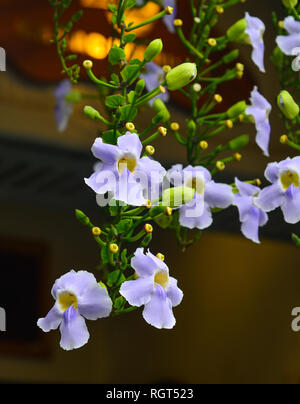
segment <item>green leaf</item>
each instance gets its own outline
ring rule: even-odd
[[[116,201],[112,199],[110,202],[109,209],[110,215],[114,217],[117,216],[119,208],[116,203]]]
[[[119,234],[127,233],[131,228],[133,223],[132,219],[122,219],[117,225],[116,223],[116,227],[117,229]]]
[[[140,70],[140,66],[136,64],[134,65],[129,65],[125,66],[123,70],[121,71],[121,75],[124,81],[125,81],[132,77],[132,80],[139,75]]]
[[[107,5],[108,11],[109,9],[112,13],[113,12],[117,11],[117,5],[115,4],[111,4],[111,3]]]
[[[115,137],[114,130],[112,129],[110,130],[108,130],[102,133],[102,138],[104,142],[104,143],[111,144],[115,144]],[[118,137],[118,134],[117,135]]]
[[[121,309],[124,305],[126,301],[122,296],[118,297],[114,302],[114,308],[117,310]]]
[[[129,43],[134,42],[136,38],[136,34],[132,33],[125,35],[123,39],[125,43]]]
[[[135,91],[130,91],[128,95],[128,101],[131,105],[133,103],[135,96]]]
[[[108,277],[107,284],[110,288],[111,287],[116,284],[121,273],[121,271],[120,270],[116,270],[108,274]]]
[[[122,60],[125,60],[125,54],[124,49],[120,48],[116,45],[113,45],[113,46],[110,51],[108,57],[109,63],[113,64],[111,65],[115,65],[118,63]]]
[[[124,97],[119,94],[115,95],[113,95],[106,97],[105,101],[105,105],[110,108],[117,108],[125,102],[125,101]]]
[[[130,122],[134,120],[138,112],[137,108],[133,107],[130,105],[126,105],[120,108],[121,116],[121,121],[123,121]]]
[[[120,85],[120,81],[118,75],[114,73],[111,75],[111,83],[114,84],[118,86]]]

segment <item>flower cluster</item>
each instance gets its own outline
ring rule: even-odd
[[[84,106],[84,115],[100,125],[101,135],[94,141],[92,152],[97,161],[93,172],[84,182],[94,191],[105,220],[102,227],[95,226],[83,211],[77,210],[76,215],[80,222],[89,229],[100,250],[100,283],[91,273],[84,271],[70,271],[55,282],[51,292],[56,303],[46,316],[38,320],[38,326],[45,332],[61,327],[61,348],[68,350],[83,346],[90,337],[84,319],[91,320],[127,313],[143,306],[142,316],[147,323],[159,329],[172,329],[176,322],[172,309],[182,302],[183,292],[177,287],[177,280],[169,275],[169,269],[161,252],[156,255],[144,250],[150,244],[155,228],[172,229],[183,251],[200,238],[202,231],[212,225],[214,214],[233,206],[239,217],[242,235],[256,243],[260,242],[259,229],[268,223],[268,213],[280,207],[286,223],[293,224],[300,222],[300,157],[287,158],[282,161],[266,164],[265,177],[270,184],[261,189],[259,179],[244,181],[236,177],[231,184],[214,181],[214,175],[224,170],[228,164],[241,161],[242,156],[239,151],[248,144],[249,136],[244,134],[221,144],[213,150],[209,149],[209,138],[244,122],[254,124],[256,131],[255,141],[265,156],[269,157],[271,126],[269,120],[273,105],[254,87],[247,101],[241,100],[222,113],[213,109],[224,100],[217,90],[219,85],[228,81],[240,80],[244,74],[245,66],[237,61],[239,51],[226,48],[233,43],[252,45],[251,59],[261,72],[265,73],[265,46],[263,38],[266,27],[262,21],[246,12],[245,17],[228,28],[225,35],[217,38],[212,37],[212,28],[224,12],[225,6],[204,6],[190,1],[192,21],[189,39],[182,28],[184,21],[177,17],[180,13],[175,0],[162,0],[162,11],[140,24],[126,22],[126,7],[143,7],[148,0],[121,1],[108,5],[113,27],[118,36],[108,55],[112,73],[105,80],[97,77],[93,70],[93,63],[88,60],[83,63],[87,75],[96,86],[107,113],[105,117],[90,105]],[[125,46],[135,41],[138,28],[162,20],[169,31],[181,42],[188,54],[188,60],[176,66],[161,66],[157,58],[163,50],[162,39],[150,41],[141,59],[128,57]],[[287,18],[277,24],[279,31],[276,41],[277,45],[272,58],[282,76],[282,58],[292,56],[287,83],[293,71],[300,71],[300,19],[297,1],[282,0],[289,11]],[[300,151],[299,132],[291,130],[299,123],[299,106],[284,85],[276,100],[288,134],[281,136],[281,142]],[[159,139],[163,140],[170,133],[186,151],[187,165],[175,164],[168,171],[153,157],[155,150],[153,143]],[[82,101],[81,93],[71,90],[71,82],[65,79],[56,90],[56,118],[59,130],[64,130],[72,110],[72,104]],[[172,122],[168,104],[174,91],[179,91],[191,107],[191,113],[183,127],[177,122]],[[60,37],[56,36],[54,41],[58,47],[64,70],[72,82],[77,82],[78,66],[68,67],[60,43]],[[140,107],[152,107],[153,115],[149,123],[145,122],[143,128],[135,128],[135,120]],[[69,0],[52,3],[56,10],[55,24],[59,27],[59,19],[70,4]],[[214,51],[219,58],[217,62],[211,63],[210,56]],[[224,66],[224,73],[217,77],[218,68]],[[295,89],[300,88],[299,82],[294,81]],[[225,3],[227,8],[237,1]]]

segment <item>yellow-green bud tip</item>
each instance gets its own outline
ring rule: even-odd
[[[92,229],[92,233],[95,237],[96,235],[96,237],[101,235],[101,229],[98,227],[93,227]]]
[[[117,244],[113,243],[109,245],[109,248],[110,252],[114,254],[118,252],[119,250],[119,248]]]
[[[280,138],[280,143],[285,144],[286,144],[288,140],[288,136],[284,134],[284,136],[283,134]]]
[[[155,152],[155,148],[151,145],[147,145],[145,149],[146,153],[150,155],[153,155]]]
[[[83,63],[83,67],[86,69],[92,69],[93,65],[93,62],[90,60],[85,60]]]
[[[216,163],[216,167],[219,171],[223,171],[225,168],[225,163],[221,161],[217,161]]]
[[[172,131],[178,131],[180,129],[180,125],[176,122],[172,122],[170,126]]]
[[[208,148],[208,144],[207,141],[200,141],[199,146],[202,150],[206,150]]]
[[[165,11],[166,9],[166,11],[169,15],[173,14],[173,12],[174,8],[170,6],[166,6]]]
[[[127,122],[125,126],[127,130],[131,132],[135,130],[135,125],[131,122]]]
[[[147,234],[148,232],[148,234],[153,232],[153,228],[151,224],[147,223],[146,223],[144,227],[144,228],[146,232]]]
[[[163,261],[165,260],[165,256],[163,254],[159,253],[155,256],[158,258]]]
[[[183,25],[183,21],[180,19],[175,19],[173,24],[174,24],[175,27],[181,27]]]
[[[160,126],[158,129],[158,131],[162,136],[166,136],[167,134],[167,129],[164,127]]]

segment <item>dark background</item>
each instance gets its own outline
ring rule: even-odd
[[[82,104],[76,106],[67,130],[61,135],[56,129],[53,113],[54,102],[53,91],[60,78],[60,67],[54,50],[47,41],[51,31],[52,11],[46,0],[32,1],[12,7],[13,1],[1,0],[0,46],[7,50],[7,71],[0,74],[0,306],[7,310],[7,332],[0,332],[0,382],[145,383],[160,382],[205,383],[300,383],[300,335],[291,331],[292,309],[300,305],[300,289],[299,252],[290,241],[291,232],[300,232],[299,226],[285,225],[280,211],[271,213],[269,223],[261,232],[261,245],[256,245],[239,234],[238,214],[234,207],[215,215],[214,225],[205,232],[201,240],[185,253],[181,252],[172,233],[156,229],[151,251],[164,253],[172,275],[176,277],[185,294],[182,304],[174,310],[178,322],[173,330],[156,330],[145,323],[139,311],[117,318],[88,322],[91,338],[88,344],[80,350],[65,352],[59,348],[59,331],[45,335],[36,325],[37,318],[44,316],[53,304],[50,290],[55,279],[71,269],[95,271],[99,258],[99,251],[87,230],[74,219],[74,208],[83,210],[101,226],[101,214],[95,203],[95,194],[83,183],[83,178],[90,175],[94,161],[89,150],[99,127],[82,116]],[[267,74],[260,74],[250,59],[250,48],[242,46],[240,60],[246,67],[245,80],[233,83],[222,95],[226,104],[249,96],[254,82],[271,103],[279,91],[277,76],[269,60],[274,44],[274,32],[270,14],[275,8],[282,14],[281,1],[248,0],[226,12],[221,18],[216,34],[221,35],[228,26],[244,15],[245,10],[263,19],[267,28],[265,39],[267,51],[265,61]],[[241,161],[230,166],[219,176],[219,180],[231,183],[237,174],[241,179],[263,178],[263,172],[267,162],[280,160],[294,153],[277,141],[284,130],[274,106],[271,118],[272,129],[271,158],[267,160],[255,144],[254,126],[240,126],[219,136],[231,137],[243,133],[251,133],[251,142]],[[174,162],[185,162],[185,152],[169,135],[156,143],[156,156],[167,168]],[[165,55],[177,48],[176,38],[169,35],[162,24],[158,24],[141,38],[161,36],[166,44]],[[83,23],[85,30],[105,29],[105,19],[99,10],[90,10]],[[178,97],[171,101],[172,119],[184,125],[186,107]],[[145,108],[135,124],[139,130],[152,118],[151,110]],[[99,72],[105,68],[105,61],[97,60],[95,65]],[[80,85],[84,91],[90,91],[89,83],[83,81]],[[185,59],[179,50],[175,60]],[[182,14],[186,0],[179,1]],[[100,23],[94,24],[99,12]]]

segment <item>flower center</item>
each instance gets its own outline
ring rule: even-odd
[[[191,177],[193,178],[187,180],[185,186],[194,189],[199,195],[203,195],[204,193],[205,186],[204,179],[198,176],[194,177]]]
[[[124,155],[123,157],[119,159],[118,164],[118,170],[119,174],[122,174],[125,168],[126,170],[126,168],[132,173],[133,173],[137,165],[136,160],[134,157],[128,155]]]
[[[298,173],[294,172],[289,170],[289,171],[284,172],[280,177],[280,180],[284,190],[288,190],[291,185],[294,185],[295,187],[299,187],[299,177]]]
[[[78,308],[78,303],[77,298],[74,294],[66,292],[66,293],[61,294],[58,299],[58,302],[60,306],[64,313],[72,304],[75,310],[79,309]]]
[[[160,285],[166,288],[167,285],[169,280],[169,278],[168,273],[160,271],[162,272],[158,272],[155,274],[154,281],[155,283]]]

